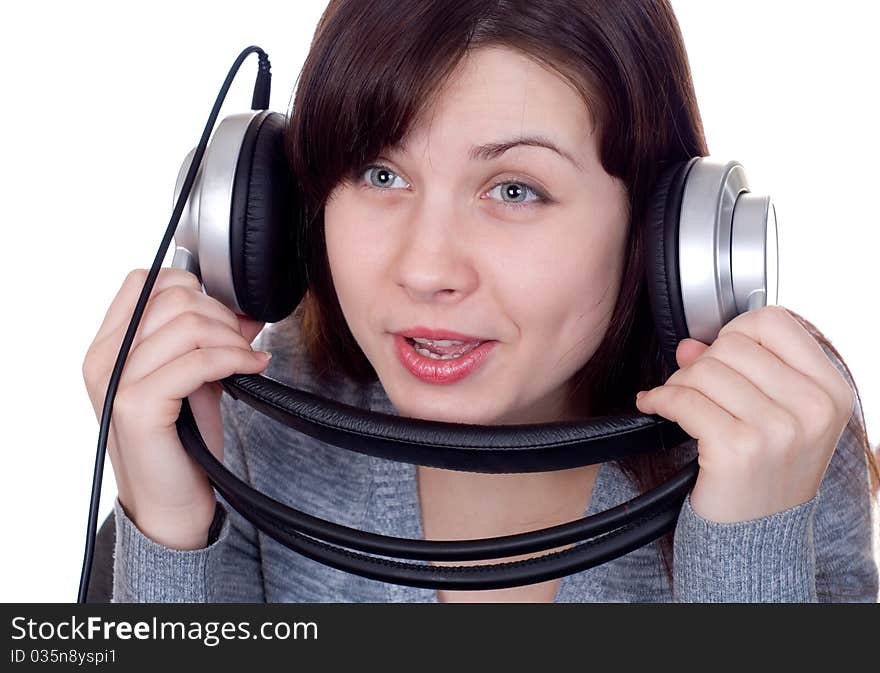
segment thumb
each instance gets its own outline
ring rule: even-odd
[[[679,367],[684,367],[689,365],[701,355],[709,346],[695,339],[687,338],[680,341],[676,350],[676,357]]]
[[[264,326],[265,322],[259,321],[244,315],[236,314],[239,324],[240,334],[251,344]]]

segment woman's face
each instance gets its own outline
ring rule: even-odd
[[[541,423],[577,417],[583,410],[570,410],[565,400],[572,376],[586,363],[602,339],[618,294],[628,227],[625,186],[602,169],[588,112],[580,95],[564,79],[516,51],[492,47],[471,52],[401,148],[389,148],[354,180],[340,183],[325,206],[326,241],[332,278],[349,328],[378,375],[386,394],[401,416],[473,424]],[[493,342],[478,367],[452,381],[438,367],[465,361],[426,360],[394,334],[415,327],[445,329]],[[545,147],[511,143],[522,137],[539,137],[553,143],[565,156]],[[437,374],[432,381],[416,375],[403,362],[419,358],[422,370]]]

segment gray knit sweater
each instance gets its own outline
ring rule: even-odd
[[[865,455],[853,434],[844,432],[817,496],[800,506],[756,520],[727,524],[712,523],[694,513],[687,498],[679,515],[674,538],[673,583],[668,581],[657,541],[607,563],[561,579],[556,602],[877,602],[878,569],[872,545],[873,517]],[[146,537],[126,515],[117,498],[113,602],[437,602],[436,590],[396,585],[362,577],[331,568],[297,554],[257,530],[218,496],[222,526],[206,548],[189,551],[170,550]],[[222,403],[225,441],[225,464],[238,476],[266,494],[296,508],[343,525],[394,537],[423,539],[415,466],[350,452],[303,435],[224,395]],[[397,415],[379,381],[362,387],[345,378],[317,377],[301,347],[298,328],[299,309],[285,320],[265,327],[253,346],[274,353],[265,375],[301,389],[364,408]],[[639,494],[615,462],[601,464],[586,515],[603,511]],[[696,457],[694,441],[687,449]]]

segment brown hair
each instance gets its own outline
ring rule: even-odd
[[[600,160],[607,174],[620,178],[627,187],[631,222],[621,289],[607,332],[595,353],[575,377],[572,392],[576,410],[580,399],[591,400],[590,413],[597,416],[635,411],[635,392],[660,385],[673,373],[661,354],[644,281],[646,203],[663,165],[709,154],[680,28],[668,0],[542,0],[457,0],[451,3],[440,0],[331,0],[322,16],[298,81],[286,139],[291,166],[299,182],[306,218],[302,229],[309,289],[301,305],[303,340],[317,372],[338,371],[362,384],[377,381],[377,375],[350,332],[339,305],[329,269],[323,231],[323,207],[336,185],[388,148],[402,141],[468,50],[490,45],[513,48],[558,72],[582,94],[597,133]],[[683,463],[683,453],[674,451],[643,454],[617,462],[642,492],[666,480]],[[872,494],[880,483],[880,469],[870,447],[863,420],[855,413],[847,426],[863,443],[872,477]],[[672,531],[661,539],[661,554],[671,580]],[[794,313],[816,339],[843,360],[817,328]]]

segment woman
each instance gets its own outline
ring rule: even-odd
[[[646,202],[663,164],[708,154],[679,27],[667,2],[364,2],[332,0],[321,20],[295,94],[287,145],[308,216],[309,292],[293,316],[262,331],[255,345],[276,355],[268,366],[248,351],[263,325],[234,314],[202,292],[193,275],[170,269],[160,273],[116,397],[110,453],[119,486],[114,601],[876,601],[877,567],[871,551],[871,505],[880,475],[869,447],[855,385],[836,351],[808,321],[775,306],[731,320],[712,344],[682,340],[674,375],[661,359],[644,286],[644,219]],[[657,484],[697,454],[702,469],[672,534],[625,556],[576,575],[523,587],[477,592],[414,589],[361,578],[307,560],[262,535],[222,502],[180,446],[174,422],[187,394],[208,444],[239,475],[270,496],[338,523],[388,535],[434,539],[491,537],[542,528],[601,511]],[[416,418],[483,424],[540,423],[641,410],[675,420],[695,439],[677,450],[558,472],[504,475],[472,474],[379,461],[306,438],[220,396],[220,377],[257,372],[364,408]],[[96,411],[142,276],[136,271],[123,285],[83,365]],[[449,363],[473,341],[489,342],[478,367],[466,372]]]

